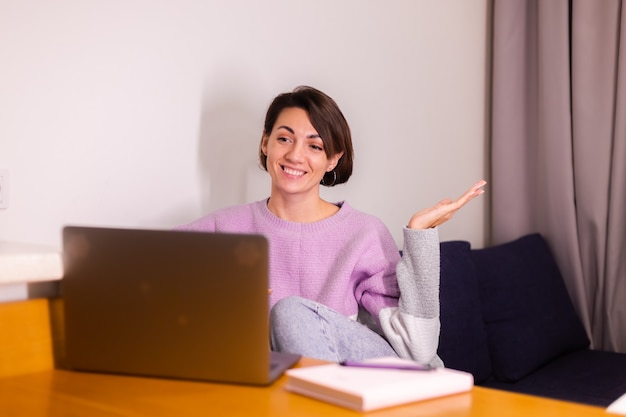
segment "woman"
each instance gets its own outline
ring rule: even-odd
[[[398,356],[437,366],[443,365],[436,355],[439,333],[439,243],[437,226],[448,220],[459,208],[483,192],[484,181],[478,182],[456,201],[445,200],[433,207],[414,214],[404,229],[404,245],[402,258],[389,231],[379,219],[354,209],[345,202],[331,203],[320,198],[320,185],[331,186],[347,182],[352,173],[353,153],[350,129],[341,111],[332,98],[314,88],[304,86],[276,97],[268,108],[259,149],[260,162],[271,178],[271,193],[267,200],[221,209],[180,228],[191,231],[264,234],[270,242],[270,317],[272,349],[332,361],[355,360],[384,356]]]

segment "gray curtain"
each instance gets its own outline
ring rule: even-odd
[[[626,352],[626,9],[620,0],[493,0],[492,5],[491,168],[490,183],[492,244],[505,242],[531,232],[540,232],[548,240],[565,280],[568,291],[596,349]]]

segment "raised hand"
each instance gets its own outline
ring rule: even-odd
[[[452,218],[457,211],[474,198],[485,193],[483,188],[486,184],[486,181],[482,180],[475,184],[467,191],[456,200],[444,199],[434,206],[420,211],[413,214],[407,226],[412,229],[423,229],[432,228],[440,225]]]

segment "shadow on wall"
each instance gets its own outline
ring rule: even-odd
[[[249,98],[253,91],[244,89],[241,84],[233,82],[225,82],[217,88],[206,87],[204,93],[198,145],[198,170],[201,198],[201,207],[203,214],[208,213],[222,207],[246,202],[246,190],[249,174],[253,169],[258,171],[257,152],[262,133],[263,113],[265,109],[259,110]]]

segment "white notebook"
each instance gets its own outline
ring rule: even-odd
[[[611,404],[610,404],[606,410],[608,412],[617,414],[626,415],[626,393],[625,393]]]
[[[422,371],[353,367],[336,364],[330,364],[287,370],[288,378],[286,390],[359,411],[367,411],[464,392],[470,391],[474,383],[472,374],[446,368],[436,368],[432,370]],[[380,358],[367,361],[372,363],[399,364],[415,364],[415,362],[397,358]]]

